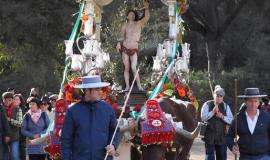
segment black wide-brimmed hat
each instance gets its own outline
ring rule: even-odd
[[[244,92],[244,95],[239,95],[238,98],[258,98],[265,97],[268,95],[261,95],[258,88],[246,88]]]

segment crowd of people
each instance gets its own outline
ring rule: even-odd
[[[270,160],[270,109],[269,100],[266,95],[261,95],[258,88],[246,88],[243,95],[237,97],[245,99],[236,117],[234,117],[230,106],[224,102],[225,91],[219,84],[214,89],[213,99],[206,102],[202,105],[201,114],[202,121],[206,122],[205,130],[203,134],[203,140],[205,143],[205,160],[227,160],[227,147],[242,160]],[[82,84],[74,87],[84,90],[82,100],[69,109],[66,115],[61,136],[62,159],[85,159],[103,159],[107,152],[108,155],[111,160],[120,141],[118,129],[114,138],[113,134],[116,129],[117,120],[112,108],[101,100],[101,88],[109,85],[108,83],[102,82],[100,76],[82,77]],[[10,90],[2,94],[2,102],[0,106],[0,160],[24,160],[28,156],[30,160],[41,160],[50,159],[44,151],[45,143],[33,144],[29,141],[38,138],[45,133],[54,114],[55,105],[58,95],[49,93],[39,98],[35,89],[32,88],[29,96],[25,102],[22,95]],[[88,138],[90,141],[83,141]]]
[[[231,111],[230,106],[224,102],[225,90],[221,86],[217,85],[214,90],[213,99],[208,101],[203,104],[201,112],[201,118],[206,124],[202,134],[203,136],[202,140],[205,142],[205,160],[227,160],[227,147],[238,157],[240,157],[240,160],[270,160],[270,109],[269,100],[266,95],[261,95],[258,88],[246,88],[243,95],[237,97],[240,98],[245,99],[239,110],[234,120],[233,115]]]
[[[30,140],[38,138],[45,132],[48,127],[51,118],[54,112],[55,103],[58,97],[58,95],[49,92],[40,98],[37,93],[36,89],[32,88],[30,92],[29,96],[25,102],[22,94],[16,93],[14,89],[10,89],[2,94],[2,102],[0,106],[0,160],[25,160],[28,155],[29,160],[45,160],[45,158],[49,159],[49,158],[44,151],[44,144],[34,145],[30,143]]]

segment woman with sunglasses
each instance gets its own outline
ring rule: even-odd
[[[47,96],[43,96],[41,99],[41,111],[46,113],[50,120],[53,114],[52,110],[51,112],[50,110],[51,106],[50,108],[51,103],[50,105],[50,100]]]

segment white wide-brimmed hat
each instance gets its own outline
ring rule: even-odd
[[[90,88],[100,88],[105,87],[110,85],[110,83],[104,82],[101,81],[101,77],[99,75],[95,75],[93,76],[89,76],[81,77],[82,82],[80,83],[82,84],[78,84],[73,87],[76,88],[83,89]]]
[[[256,98],[267,97],[267,95],[261,95],[258,88],[246,88],[244,92],[244,95],[239,95],[238,98]]]

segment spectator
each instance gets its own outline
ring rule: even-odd
[[[22,115],[26,115],[24,114],[26,113],[28,109],[27,108],[24,104],[24,100],[21,94],[15,94],[13,98],[14,100],[14,104],[20,107],[22,111]],[[23,160],[24,160],[26,156],[25,149],[26,140],[25,136],[22,135],[20,131],[19,147],[20,153],[20,159]]]
[[[10,129],[7,118],[6,116],[4,107],[1,104],[0,106],[0,159],[3,160],[7,160],[7,154],[3,154],[8,151],[7,150],[6,146],[10,141]]]
[[[233,118],[230,108],[230,106],[223,101],[224,95],[225,97],[225,90],[218,85],[215,88],[213,98],[214,96],[214,100],[211,100],[204,103],[202,107],[201,113],[201,117],[202,121],[206,122],[207,124],[204,137],[203,139],[205,143],[205,156],[206,156],[205,160],[215,160],[215,152],[216,154],[216,159],[219,160],[225,160],[227,159],[227,155],[226,136],[228,126],[230,125]]]
[[[270,113],[270,109],[269,98],[267,97],[263,97],[262,99],[263,105],[262,103],[262,108],[265,112]]]
[[[44,96],[41,98],[41,111],[46,113],[50,120],[53,114],[53,112],[50,112],[49,109],[50,103],[50,99],[48,97]]]
[[[49,97],[52,110],[53,111],[54,111],[56,102],[57,98],[58,100],[58,95],[57,94],[53,94]]]
[[[25,115],[23,119],[22,132],[22,133],[26,138],[31,140],[32,139],[40,138],[41,134],[45,133],[47,128],[49,124],[49,119],[46,113],[41,111],[40,106],[41,102],[38,98],[34,97],[32,97],[29,101],[29,110]],[[35,145],[30,144],[30,141],[27,140],[26,149],[26,154],[29,155],[29,160],[45,160],[46,156],[46,152],[45,154],[43,147],[44,149],[45,144],[41,144]]]
[[[20,160],[19,147],[20,128],[22,123],[22,111],[20,107],[13,102],[13,96],[14,96],[12,92],[4,92],[2,96],[3,102],[3,106],[4,106],[8,122],[9,122],[10,132],[10,142],[7,147],[11,148],[10,149],[10,153],[9,152],[5,152],[6,154],[10,154],[11,159],[12,160]]]
[[[37,97],[38,99],[38,92],[36,88],[31,88],[30,92],[29,97]]]

